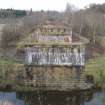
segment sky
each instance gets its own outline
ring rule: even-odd
[[[32,9],[37,11],[38,10],[56,10],[61,11],[65,10],[66,4],[69,3],[77,7],[78,8],[83,8],[87,5],[91,4],[92,3],[101,3],[99,4],[105,3],[105,0],[0,0],[0,8],[10,8],[19,9],[23,9],[30,10],[31,7]]]

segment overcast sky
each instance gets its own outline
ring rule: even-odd
[[[105,2],[105,0],[0,0],[0,8],[10,8],[21,9],[25,9],[29,10],[31,8],[34,10],[43,10],[41,9],[46,10],[54,10],[63,11],[65,9],[67,2],[74,5],[79,8],[84,8],[85,6],[90,4],[91,3],[100,3],[100,4]]]

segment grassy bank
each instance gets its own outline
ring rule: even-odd
[[[24,68],[24,65],[14,60],[5,58],[1,58],[0,61],[0,84],[9,84],[7,83],[11,84],[15,83],[16,78],[19,74]]]
[[[100,56],[102,57],[93,58],[95,59],[90,59],[86,64],[85,73],[86,75],[90,75],[94,76],[95,85],[96,83],[98,86],[105,87],[105,56]]]

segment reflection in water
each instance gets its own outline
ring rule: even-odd
[[[0,92],[0,105],[25,105],[24,102],[24,100],[18,99],[16,97],[16,93],[14,92]]]
[[[48,91],[50,92],[46,91],[37,91],[33,92],[16,92],[18,93],[14,92],[0,92],[0,105],[102,105],[100,99],[99,101],[99,97],[103,94],[100,92],[93,93],[92,91],[82,92],[78,91],[80,92],[62,92],[52,91],[54,92]]]
[[[92,99],[93,93],[91,91],[85,92],[59,92],[55,91],[51,92],[52,91],[48,92],[50,91],[36,91],[38,92],[33,92],[21,93],[17,93],[18,98],[23,99],[24,99],[24,100],[26,104],[27,105],[86,105],[85,102],[90,101]]]

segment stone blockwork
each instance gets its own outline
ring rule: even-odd
[[[78,66],[78,67],[62,66],[28,66],[26,70],[27,77],[27,81],[25,81],[26,86],[27,85],[31,85],[30,84],[35,86],[35,87],[39,86],[37,87],[50,87],[50,89],[55,87],[58,88],[60,87],[60,89],[64,88],[64,89],[68,88],[72,88],[71,89],[75,87],[77,85],[78,85],[79,82],[84,83],[85,83],[84,79],[82,75],[83,69],[83,67]]]

